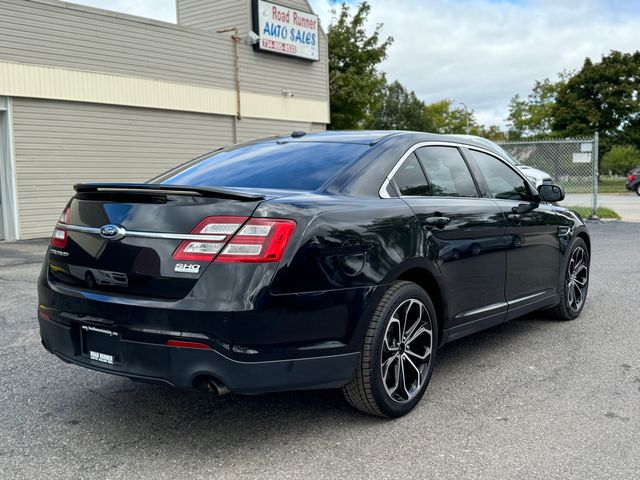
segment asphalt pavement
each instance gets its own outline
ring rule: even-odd
[[[449,344],[440,351],[433,379],[424,399],[410,415],[394,421],[366,416],[348,407],[338,391],[296,392],[251,397],[235,396],[218,397],[147,385],[65,364],[41,348],[35,316],[36,302],[35,281],[45,248],[43,241],[0,245],[0,477],[4,479],[59,479],[82,478],[119,479],[245,478],[480,479],[615,479],[640,478],[640,325],[638,319],[640,259],[637,252],[640,224],[612,222],[590,225],[593,238],[591,289],[583,315],[574,322],[559,322],[535,314]]]

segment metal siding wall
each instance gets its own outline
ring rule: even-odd
[[[166,23],[131,19],[124,16],[97,13],[59,2],[42,3],[28,0],[0,0],[0,58],[18,62],[147,77],[224,88],[234,88],[234,65],[230,41],[222,36],[203,31],[196,31]]]
[[[15,98],[13,104],[14,136],[21,239],[48,237],[62,209],[73,193],[72,185],[79,182],[103,181],[142,182],[174,166],[218,147],[233,143],[233,117],[89,104]]]
[[[320,43],[320,61],[312,62],[301,59],[287,57],[280,55],[255,51],[249,47],[241,49],[240,54],[241,64],[240,73],[242,89],[252,91],[267,93],[275,95],[282,95],[283,89],[291,91],[297,97],[325,100],[329,98],[329,92],[327,68],[327,50],[325,41]]]
[[[233,55],[233,43],[229,34],[220,34],[159,22],[103,12],[97,10],[49,0],[0,0],[0,59],[16,62],[145,77],[227,89],[235,89],[235,69]],[[269,54],[254,52],[251,46],[240,44],[242,90],[281,96],[283,87],[292,90],[296,96],[328,101],[328,89],[326,39],[321,33],[320,62],[312,62]],[[181,17],[185,24],[203,25],[210,22],[209,18],[220,15],[218,21],[229,27],[239,22],[249,26],[249,0],[238,1],[182,0],[185,4],[180,7]],[[285,2],[304,10],[310,10],[304,1]],[[235,5],[224,13],[217,6]],[[198,14],[204,22],[195,20]]]
[[[326,35],[320,30],[320,61],[314,62],[273,54],[255,51],[253,47],[241,44],[240,49],[240,58],[241,88],[244,90],[281,95],[284,88],[291,91],[298,97],[312,98],[325,100],[329,97],[328,74],[328,55]],[[182,25],[214,31],[226,27],[237,27],[243,36],[252,26],[251,0],[178,0],[178,21]],[[305,0],[273,0],[276,3],[303,11],[313,12]]]
[[[311,126],[311,133],[318,133],[326,131],[326,125],[321,123],[313,123]]]
[[[177,0],[177,19],[179,24],[190,27],[213,31],[219,30],[228,27],[237,27],[242,34],[248,32],[250,28],[250,4],[251,0]]]
[[[288,135],[297,130],[308,132],[317,131],[317,124],[298,122],[277,121],[249,118],[244,118],[238,121],[238,142],[248,141],[276,135]]]

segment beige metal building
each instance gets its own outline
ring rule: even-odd
[[[298,130],[322,131],[329,121],[328,62],[326,36],[314,23],[312,11],[306,0],[277,0],[278,5],[260,0],[176,0],[178,25],[51,0],[0,0],[0,241],[47,237],[72,191],[73,183],[93,181],[142,182],[173,166],[218,147],[241,141]],[[299,42],[298,59],[289,40]],[[269,35],[282,35],[283,42],[268,40]]]

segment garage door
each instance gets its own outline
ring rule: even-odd
[[[4,240],[5,236],[4,229],[4,214],[3,195],[4,182],[5,163],[4,156],[5,145],[3,135],[4,126],[6,121],[6,111],[0,109],[0,241]]]
[[[3,143],[2,128],[0,128],[0,241],[4,239],[4,208],[2,202],[2,190],[3,188],[2,173],[1,173],[4,168],[3,152],[4,148]],[[5,115],[4,112],[0,112],[0,125],[2,125],[3,117]]]

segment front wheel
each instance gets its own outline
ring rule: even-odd
[[[560,303],[551,311],[556,318],[563,320],[572,320],[576,318],[580,315],[585,304],[588,291],[590,262],[589,251],[584,240],[580,238],[576,238],[571,244],[567,251],[559,283]]]
[[[435,310],[428,294],[419,286],[410,282],[402,281],[394,284],[389,288],[376,308],[367,331],[360,361],[355,377],[342,390],[348,402],[356,408],[370,414],[385,417],[399,417],[411,411],[423,396],[432,375],[438,342],[438,331]]]

